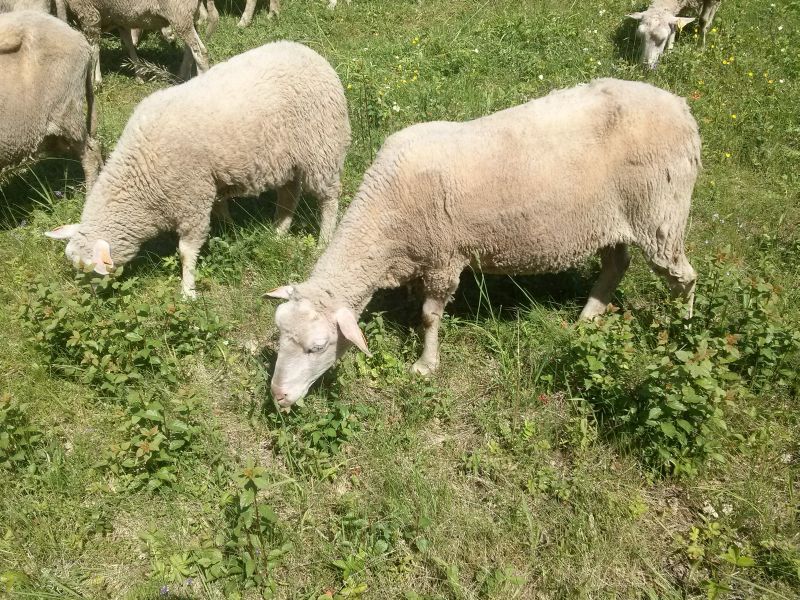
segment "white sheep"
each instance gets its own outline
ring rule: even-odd
[[[88,190],[92,187],[101,166],[100,144],[94,139],[97,117],[91,83],[92,51],[84,36],[53,16],[38,11],[20,11],[0,14],[0,168],[18,164],[28,157],[44,153],[63,152],[71,153],[81,158]]]
[[[641,51],[641,62],[651,68],[656,68],[662,54],[667,50],[672,49],[676,32],[693,21],[695,17],[683,17],[679,15],[689,9],[694,9],[699,13],[703,45],[705,46],[707,33],[711,26],[721,0],[653,0],[646,11],[629,14],[628,17],[640,21],[637,30],[637,36],[642,46]]]
[[[67,225],[47,234],[51,237],[69,240],[65,253],[76,265],[92,265],[98,273],[107,273],[107,266],[124,264],[134,257],[142,242],[164,231],[177,231],[183,272],[183,293],[192,298],[195,294],[195,267],[198,253],[208,236],[213,203],[235,196],[256,195],[268,189],[278,188],[276,222],[279,233],[289,229],[301,185],[319,198],[322,213],[320,243],[326,244],[335,227],[341,174],[350,138],[350,126],[344,89],[335,71],[325,59],[306,46],[292,42],[274,42],[233,57],[188,82],[153,93],[138,105],[85,204],[80,224]]]
[[[256,8],[258,0],[247,0],[246,5],[241,18],[238,23],[238,27],[243,28],[248,26],[251,24]],[[276,17],[279,16],[281,8],[280,4],[280,0],[269,0],[268,18]],[[337,0],[328,0],[328,9],[333,10],[337,4]]]
[[[133,60],[137,60],[136,50],[131,36],[131,29],[148,29],[157,30],[170,26],[178,38],[184,42],[186,48],[180,74],[183,79],[189,79],[193,60],[199,72],[205,72],[209,67],[207,50],[200,38],[195,27],[195,20],[199,13],[199,4],[198,0],[93,0],[66,0],[67,7],[74,15],[95,51],[95,82],[100,83],[102,79],[99,61],[99,43],[101,34],[104,29],[119,28],[124,47]],[[212,0],[208,0],[209,30],[213,31],[219,16]]]
[[[439,366],[438,327],[446,304],[457,288],[462,270],[470,265],[487,273],[526,274],[563,271],[598,253],[602,271],[580,316],[589,319],[604,312],[629,263],[628,244],[639,246],[650,263],[675,292],[685,294],[691,306],[696,275],[684,253],[684,235],[694,183],[701,164],[699,131],[684,99],[642,82],[601,79],[466,123],[436,122],[413,125],[386,139],[329,245],[305,283],[281,287],[265,295],[288,300],[276,309],[275,322],[281,333],[271,392],[280,406],[287,408],[297,401],[352,343],[365,352],[369,350],[356,321],[376,290],[420,281],[423,289],[424,350],[411,371],[427,375]]]
[[[0,13],[25,10],[32,10],[56,15],[62,20],[66,21],[66,10],[64,0],[34,0],[0,0]]]

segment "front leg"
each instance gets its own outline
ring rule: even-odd
[[[193,224],[179,230],[179,252],[181,260],[182,270],[182,291],[185,298],[190,299],[196,299],[195,281],[197,260],[200,250],[208,237],[210,226],[210,211],[202,225]]]
[[[412,365],[411,372],[418,375],[427,376],[437,370],[439,363],[439,329],[445,306],[457,288],[462,267],[459,266],[439,272],[431,273],[423,276],[423,281],[425,298],[422,309],[422,317],[424,334],[423,351],[419,359]]]
[[[411,373],[424,376],[431,375],[439,366],[439,341],[438,336],[441,319],[443,315],[446,299],[427,296],[422,306],[422,316],[424,332],[424,342],[422,356],[411,366]]]

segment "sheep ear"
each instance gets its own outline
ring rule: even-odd
[[[694,21],[696,19],[693,17],[672,17],[671,23],[676,26],[678,30],[681,30],[687,25]]]
[[[286,285],[267,292],[262,295],[262,298],[271,298],[278,299],[289,300],[294,290],[294,287],[290,285]]]
[[[626,15],[629,18],[636,20],[640,20],[643,18],[644,14],[643,12],[637,12]]]
[[[80,224],[74,223],[76,224],[70,224],[59,227],[51,231],[45,232],[44,235],[52,239],[67,240],[73,237],[78,230]]]
[[[107,241],[100,239],[94,243],[92,261],[94,267],[94,271],[99,274],[104,275],[108,275],[108,267],[113,269],[114,264],[110,254],[110,246]]]
[[[6,34],[2,40],[0,40],[0,54],[8,54],[16,52],[20,49],[23,39],[23,32],[21,28],[14,28],[6,31]]]
[[[366,340],[363,333],[358,325],[356,317],[352,310],[343,306],[335,312],[335,319],[340,330],[343,336],[357,347],[368,356],[372,356],[368,349]]]

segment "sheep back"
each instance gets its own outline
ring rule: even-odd
[[[697,126],[684,99],[645,83],[605,79],[555,93],[466,123],[436,122],[414,125],[388,138],[367,174],[321,263],[330,266],[358,247],[367,230],[380,229],[379,237],[403,251],[422,272],[446,268],[457,271],[468,262],[488,272],[507,273],[557,272],[573,266],[601,248],[621,243],[637,243],[653,260],[659,253],[682,252],[683,232],[700,163],[700,142]]]
[[[40,12],[20,11],[0,15],[0,39],[3,45],[0,49],[0,167],[16,163],[29,155],[51,150],[50,146],[59,141],[83,142],[87,135],[87,113],[84,105],[87,99],[86,81],[91,65],[91,49],[84,37],[57,18]]]

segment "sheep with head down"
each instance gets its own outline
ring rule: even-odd
[[[111,267],[129,262],[137,253],[142,243],[164,231],[177,231],[183,272],[183,293],[195,297],[195,264],[209,233],[211,213],[215,203],[235,196],[258,195],[265,190],[277,189],[276,225],[279,232],[288,231],[302,186],[317,197],[321,205],[320,245],[325,245],[335,228],[341,175],[350,138],[350,125],[344,89],[335,71],[324,58],[306,46],[292,42],[274,42],[241,54],[211,68],[208,72],[185,83],[155,92],[137,106],[96,184],[86,200],[80,222],[46,233],[49,237],[68,240],[66,255],[78,267],[88,266],[105,275]]]
[[[470,266],[488,273],[525,274],[562,271],[598,253],[602,271],[580,316],[589,319],[604,312],[629,263],[628,245],[638,245],[654,270],[663,276],[674,292],[683,294],[691,305],[696,275],[684,253],[684,236],[694,184],[701,163],[698,127],[683,99],[645,83],[602,79],[465,123],[435,122],[414,125],[387,138],[344,216],[333,239],[305,282],[278,288],[265,295],[287,301],[276,308],[275,321],[280,333],[277,361],[270,388],[277,403],[285,410],[305,395],[311,385],[351,344],[368,353],[368,347],[357,320],[376,290],[420,281],[425,294],[422,312],[425,347],[411,370],[422,375],[433,372],[439,365],[438,328],[445,306],[458,286],[461,271]]]
[[[629,14],[628,17],[639,21],[636,34],[641,46],[641,62],[652,69],[656,68],[661,57],[665,51],[672,49],[676,32],[696,19],[693,17],[679,16],[688,9],[692,9],[698,12],[702,34],[703,46],[721,0],[653,0],[652,4],[644,11]]]

